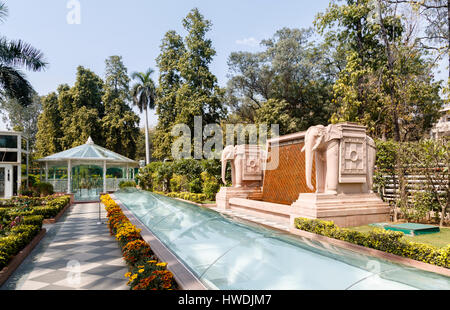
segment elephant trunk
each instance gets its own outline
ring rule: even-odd
[[[305,141],[305,145],[301,151],[305,151],[305,174],[307,187],[311,190],[315,190],[312,184],[312,169],[314,157],[314,153],[313,146],[311,141]]]
[[[226,185],[226,170],[227,162],[228,160],[224,159],[226,160],[222,160],[222,169],[221,173],[223,184]]]

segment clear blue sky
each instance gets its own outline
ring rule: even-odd
[[[203,15],[214,23],[209,36],[217,53],[210,69],[218,78],[220,85],[224,86],[227,80],[227,58],[231,52],[241,50],[256,51],[260,40],[271,37],[275,31],[283,27],[311,27],[316,13],[326,10],[329,0],[200,0],[131,0],[127,1],[111,0],[78,0],[81,5],[81,24],[77,25],[68,24],[66,18],[70,10],[66,7],[70,0],[5,0],[9,10],[9,16],[4,24],[0,26],[0,34],[12,39],[21,39],[42,50],[49,64],[48,69],[44,72],[26,74],[40,96],[55,90],[59,84],[66,83],[73,86],[77,65],[83,65],[104,77],[104,60],[110,55],[121,55],[129,71],[142,71],[149,67],[156,69],[155,59],[159,53],[160,42],[165,33],[172,29],[183,35],[182,20],[192,8],[197,7]],[[156,125],[156,117],[152,112],[151,123]],[[157,72],[153,77],[157,81]]]

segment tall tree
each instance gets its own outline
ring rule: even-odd
[[[8,99],[0,101],[0,111],[4,113],[3,119],[8,125],[7,129],[12,129],[16,128],[23,132],[28,137],[29,145],[30,150],[33,150],[35,145],[36,135],[38,128],[37,124],[39,119],[35,116],[40,114],[42,109],[41,98],[36,94],[34,94],[32,102],[29,106],[25,107],[21,105],[17,99]]]
[[[450,0],[383,0],[387,4],[409,4],[419,15],[425,21],[426,25],[423,34],[416,38],[419,42],[422,48],[428,49],[436,52],[439,58],[447,58],[448,64],[448,74],[450,79]]]
[[[20,104],[24,106],[30,105],[33,101],[34,90],[25,76],[20,70],[22,67],[32,71],[39,71],[45,69],[47,64],[43,56],[42,52],[36,49],[29,44],[20,40],[9,40],[4,37],[0,37],[0,96],[4,98],[2,99],[9,98],[17,99]],[[3,0],[0,4],[0,23],[4,22],[8,14],[8,10]]]
[[[181,86],[177,94],[177,105],[180,112],[177,116],[177,123],[185,123],[193,129],[194,122],[193,116],[201,116],[203,120],[203,125],[207,124],[216,123],[224,116],[225,110],[221,102],[223,95],[223,90],[219,88],[216,76],[210,72],[209,67],[216,53],[212,45],[212,41],[206,35],[212,27],[212,23],[203,16],[196,7],[186,17],[183,21],[183,25],[188,34],[184,40],[186,51],[181,57],[179,63],[179,67],[180,75],[183,81]]]
[[[168,31],[165,35],[160,46],[161,52],[157,58],[157,65],[159,69],[159,81],[157,91],[158,97],[156,111],[158,118],[158,123],[155,132],[153,154],[156,158],[166,158],[171,152],[171,147],[173,140],[171,132],[176,120],[177,110],[176,100],[178,91],[182,82],[178,66],[181,57],[186,52],[182,37],[174,31]]]
[[[43,157],[62,151],[61,140],[63,133],[61,129],[61,115],[59,111],[58,100],[58,93],[51,93],[46,96],[42,97],[42,112],[38,118],[38,131],[36,135],[36,153],[37,157]]]
[[[224,92],[218,85],[216,76],[210,72],[209,67],[216,53],[212,45],[212,41],[206,37],[212,26],[210,21],[205,18],[195,7],[183,20],[183,27],[188,32],[182,43],[181,37],[172,31],[168,32],[164,38],[161,47],[161,53],[158,59],[158,65],[162,70],[162,83],[159,90],[163,96],[161,101],[158,101],[158,113],[161,122],[158,126],[157,139],[162,139],[165,143],[160,145],[156,142],[154,155],[161,159],[172,157],[169,146],[170,140],[168,133],[171,127],[176,124],[187,124],[193,133],[194,123],[194,117],[198,116],[202,118],[203,125],[217,123],[225,116],[226,109],[222,104]],[[167,116],[171,113],[175,116],[174,120]],[[168,124],[171,120],[173,122],[166,128],[164,123]]]
[[[102,100],[105,107],[105,114],[102,120],[102,132],[105,142],[105,147],[130,158],[135,158],[136,152],[136,145],[139,132],[139,116],[135,114],[127,104],[130,98],[129,84],[130,80],[127,73],[127,69],[123,63],[121,56],[111,56],[105,61],[106,65],[106,72],[104,88],[104,93]]]
[[[146,165],[150,162],[149,136],[148,115],[148,109],[154,109],[156,100],[156,88],[151,76],[154,71],[150,68],[145,72],[132,72],[132,78],[137,81],[132,88],[131,93],[133,98],[133,102],[139,109],[141,113],[144,112],[145,114],[145,134],[146,156]]]
[[[436,117],[442,102],[439,96],[440,84],[433,81],[432,66],[423,53],[414,43],[413,34],[409,32],[401,15],[384,5],[382,1],[358,0],[347,0],[345,1],[333,1],[325,13],[319,14],[316,20],[316,26],[325,37],[327,42],[332,42],[347,52],[345,68],[339,73],[339,77],[334,86],[334,101],[338,111],[332,116],[332,121],[356,121],[367,125],[371,134],[381,137],[391,137],[398,141],[418,138],[429,129]],[[340,6],[337,2],[344,2]]]
[[[330,116],[331,86],[335,78],[337,69],[336,65],[327,61],[328,46],[322,46],[311,41],[312,30],[283,28],[277,31],[274,36],[261,42],[264,51],[255,53],[243,52],[235,52],[230,55],[228,62],[231,73],[231,78],[228,83],[227,94],[227,101],[240,122],[264,122],[268,121],[278,123],[282,134],[303,130],[310,126],[326,122]],[[275,115],[279,116],[283,119],[277,119]]]
[[[103,80],[92,71],[81,66],[77,67],[77,75],[75,84],[71,89],[66,86],[60,86],[58,99],[59,103],[59,108],[62,118],[62,129],[64,134],[61,140],[62,149],[66,149],[84,144],[90,135],[95,143],[102,146],[106,145],[102,134],[101,119],[103,118],[105,109],[102,102],[103,90]]]

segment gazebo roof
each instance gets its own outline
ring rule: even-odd
[[[94,144],[94,143],[90,136],[85,144],[45,157],[37,160],[37,161],[42,162],[58,162],[71,160],[81,162],[96,162],[105,161],[108,163],[137,165],[137,162],[119,154]]]

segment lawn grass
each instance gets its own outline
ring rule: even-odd
[[[428,234],[416,236],[404,236],[407,240],[415,242],[420,243],[428,244],[437,247],[442,247],[446,246],[450,244],[450,228],[446,227],[440,229],[439,233]],[[352,227],[349,228],[361,232],[366,232],[374,230],[376,227],[365,225],[366,226]]]

